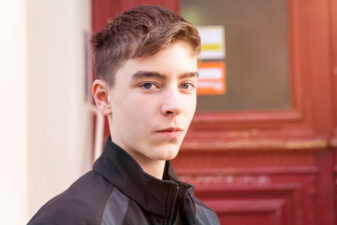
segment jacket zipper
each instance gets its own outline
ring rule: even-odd
[[[191,193],[188,193],[188,195],[192,203],[193,209],[194,210],[193,213],[196,214],[195,204],[194,201],[193,197]]]
[[[168,225],[171,225],[173,221],[172,221],[173,219],[175,204],[179,190],[179,186],[177,184],[175,187],[174,199],[171,209],[171,213]]]
[[[193,209],[193,223],[196,224],[197,224],[196,219],[196,212],[195,203],[193,197],[191,193],[188,193],[188,195],[191,201]]]

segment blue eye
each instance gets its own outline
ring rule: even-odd
[[[183,85],[182,83],[180,87],[183,89],[188,90],[189,90],[193,88],[194,86],[190,83],[183,83]]]
[[[143,88],[147,90],[152,90],[158,88],[158,86],[157,85],[153,83],[147,82],[148,83],[144,83],[140,86]]]
[[[143,84],[143,87],[146,89],[152,89],[150,88],[154,85],[151,83],[147,83]]]

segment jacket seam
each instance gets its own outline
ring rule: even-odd
[[[107,199],[106,203],[105,201],[105,206],[104,206],[100,221],[99,225],[100,224],[101,225],[103,220],[105,209],[106,208],[108,203],[109,203],[109,199],[112,194],[112,193],[115,189],[117,191],[126,197],[127,201],[127,206],[125,212],[123,212],[121,223],[117,225],[123,225],[124,223],[124,221],[126,217],[127,212],[129,208],[130,202],[130,198],[122,192],[116,187],[114,185],[114,187],[111,192]]]
[[[123,219],[121,225],[123,225],[125,221],[127,212],[128,212],[130,205],[130,200],[128,197],[128,205],[126,210],[125,211],[124,216],[123,214]]]
[[[209,210],[210,211],[214,212],[213,211],[213,210],[207,206],[206,206],[203,204],[201,204],[196,201],[194,201],[194,204]]]

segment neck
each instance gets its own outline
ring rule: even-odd
[[[147,158],[142,155],[132,151],[127,151],[129,155],[131,155],[132,158],[137,161],[137,162],[142,168],[145,172],[152,176],[157,178],[161,180],[163,179],[163,177],[165,166],[165,160],[152,160]]]
[[[150,159],[139,153],[134,151],[129,151],[126,149],[122,147],[124,146],[118,145],[121,147],[137,162],[146,173],[161,180],[163,179],[163,177],[165,166],[166,161],[164,160],[156,160]],[[116,143],[117,145],[119,144],[117,143]]]
[[[161,180],[163,179],[163,177],[165,166],[166,161],[164,160],[153,160],[148,158],[143,155],[138,153],[135,151],[129,151],[120,143],[116,142],[115,138],[111,134],[111,138],[114,143],[118,145],[126,151],[142,168],[146,173]],[[113,134],[113,132],[111,128],[112,119],[110,115],[108,118],[109,121],[110,133]]]
[[[140,162],[136,160],[141,166],[144,171],[149,174],[161,180],[163,179],[163,175],[165,166],[165,162],[164,160],[160,160],[149,162]]]

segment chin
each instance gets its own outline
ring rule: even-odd
[[[160,155],[158,155],[158,159],[161,160],[173,160],[178,154],[180,145],[179,147],[175,146],[167,146],[165,147],[160,148],[162,149],[158,149],[158,153],[160,153]]]

